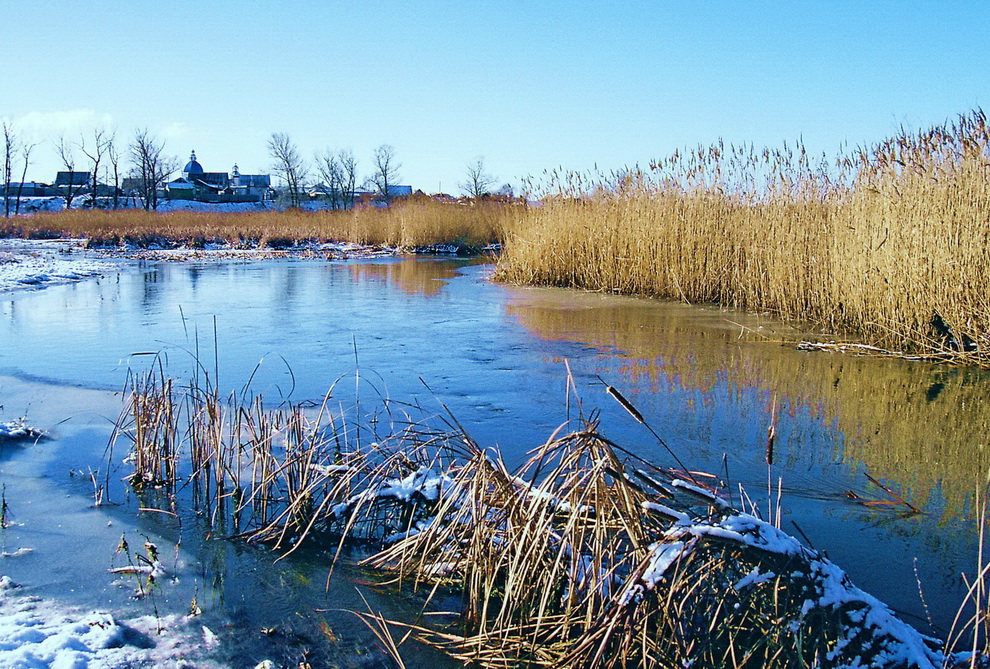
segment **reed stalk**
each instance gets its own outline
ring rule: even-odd
[[[267,408],[260,397],[219,399],[214,388],[204,393],[191,385],[179,399],[172,385],[155,378],[135,384],[131,399],[132,423],[115,431],[133,439],[137,471],[128,480],[145,489],[153,482],[172,491],[181,477],[201,480],[196,502],[218,529],[233,511],[237,537],[269,543],[288,556],[305,542],[363,545],[375,551],[361,564],[388,576],[392,583],[426,593],[427,609],[438,594],[459,594],[464,608],[448,626],[395,623],[461,661],[481,667],[529,667],[615,668],[632,666],[761,667],[880,665],[892,656],[909,658],[897,666],[932,667],[961,660],[897,619],[882,603],[854,587],[840,569],[772,524],[731,508],[720,496],[716,478],[676,469],[653,467],[602,436],[594,419],[582,420],[573,432],[553,435],[513,471],[495,453],[481,449],[460,430],[439,429],[392,414],[392,432],[378,428],[374,444],[340,442],[346,429],[322,407],[315,413],[290,404]],[[166,452],[174,463],[188,456],[188,465],[162,469],[157,459],[163,430],[178,436]],[[980,583],[973,587],[979,617],[985,612],[985,593]],[[977,619],[961,622],[952,641],[981,624]]]

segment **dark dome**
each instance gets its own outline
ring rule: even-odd
[[[201,165],[197,162],[194,150],[191,154],[190,160],[183,169],[184,174],[203,174],[204,170]]]

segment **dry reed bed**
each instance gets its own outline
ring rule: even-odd
[[[718,145],[661,160],[645,172],[634,171],[607,179],[553,174],[543,186],[544,205],[527,210],[507,240],[496,277],[504,281],[647,295],[771,312],[785,319],[810,322],[828,330],[857,334],[879,346],[917,352],[947,351],[978,343],[985,349],[975,357],[986,363],[990,322],[990,133],[984,114],[978,110],[951,123],[915,134],[904,132],[878,145],[853,152],[832,164],[812,160],[801,146],[773,151]],[[933,330],[933,314],[938,314],[953,334]]]
[[[946,644],[925,638],[893,616],[884,604],[854,587],[838,567],[755,515],[732,510],[717,494],[715,477],[645,464],[600,434],[594,417],[580,420],[574,432],[553,435],[516,471],[448,423],[439,431],[409,420],[396,404],[386,408],[396,429],[366,445],[323,407],[266,407],[260,398],[219,397],[208,381],[181,389],[158,373],[137,380],[115,437],[132,440],[132,485],[142,492],[142,504],[171,503],[186,493],[218,529],[250,540],[268,542],[290,554],[307,539],[340,546],[357,541],[378,551],[362,562],[401,586],[426,593],[431,624],[396,623],[463,662],[485,667],[770,666],[847,666],[856,661],[873,666],[933,667],[965,660],[946,651],[982,627],[978,620],[961,621]],[[439,594],[460,593],[463,609],[437,618],[430,601]],[[983,598],[982,581],[973,588]]]
[[[16,219],[16,223],[0,229],[0,234],[29,237],[54,236],[85,238],[95,245],[133,244],[143,246],[173,242],[196,244],[219,242],[248,247],[289,244],[302,241],[343,241],[361,244],[412,248],[440,244],[455,244],[468,247],[481,247],[502,241],[511,211],[522,205],[510,202],[484,201],[471,204],[440,202],[427,198],[412,198],[385,209],[361,207],[346,211],[264,211],[241,213],[220,213],[181,211],[160,213],[132,209],[111,211],[95,210],[70,210],[57,213],[43,213]]]

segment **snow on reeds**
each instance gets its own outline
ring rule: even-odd
[[[504,281],[639,294],[771,312],[785,319],[811,322],[828,330],[855,334],[880,347],[911,352],[963,351],[983,345],[979,358],[990,360],[990,271],[990,129],[981,110],[917,134],[906,131],[877,145],[848,152],[833,165],[808,155],[801,145],[768,150],[718,144],[658,161],[645,171],[633,170],[605,178],[553,172],[539,188],[545,195],[542,206],[527,209],[507,240],[496,277]]]
[[[965,660],[898,619],[882,602],[854,586],[838,566],[758,516],[731,508],[700,473],[647,465],[601,435],[593,417],[552,435],[520,468],[511,471],[496,452],[481,449],[463,432],[445,423],[439,430],[390,410],[391,433],[376,424],[375,442],[364,443],[325,407],[265,406],[261,398],[220,398],[208,381],[181,389],[160,379],[135,385],[128,415],[117,432],[133,439],[135,473],[127,479],[142,491],[142,504],[153,505],[153,490],[166,491],[164,503],[174,503],[189,482],[193,501],[220,533],[270,544],[289,554],[305,541],[337,547],[358,544],[374,552],[362,562],[400,586],[426,594],[425,623],[392,622],[472,666],[597,667],[658,666],[840,667],[845,666],[937,667]],[[162,437],[181,462],[174,471],[136,452],[162,450]],[[954,632],[956,640],[984,638],[980,614]],[[432,603],[452,594],[459,597],[460,609],[441,616]],[[148,405],[172,404],[149,411]]]
[[[345,241],[361,244],[413,248],[439,244],[450,244],[473,248],[479,248],[502,241],[507,223],[521,205],[509,202],[483,201],[472,203],[440,202],[423,196],[396,203],[387,208],[361,207],[346,211],[304,211],[300,210],[223,213],[180,211],[157,213],[134,209],[110,211],[96,210],[72,210],[19,218],[0,232],[8,236],[64,236],[86,238],[91,245],[104,246],[132,245],[142,247],[180,243],[199,246],[216,242],[245,247],[282,247],[309,241]]]

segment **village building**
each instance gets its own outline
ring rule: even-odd
[[[70,192],[75,195],[82,194],[83,191],[90,189],[92,182],[92,173],[88,171],[58,171],[54,185],[55,190],[57,194],[62,195]]]
[[[57,195],[57,191],[50,185],[38,182],[10,182],[6,187],[0,183],[0,194],[5,195],[9,194],[10,197],[36,197]]]
[[[235,163],[231,174],[224,172],[206,172],[197,159],[194,150],[182,171],[182,176],[166,184],[165,194],[168,199],[218,203],[223,202],[260,202],[272,197],[270,175],[242,175]]]

